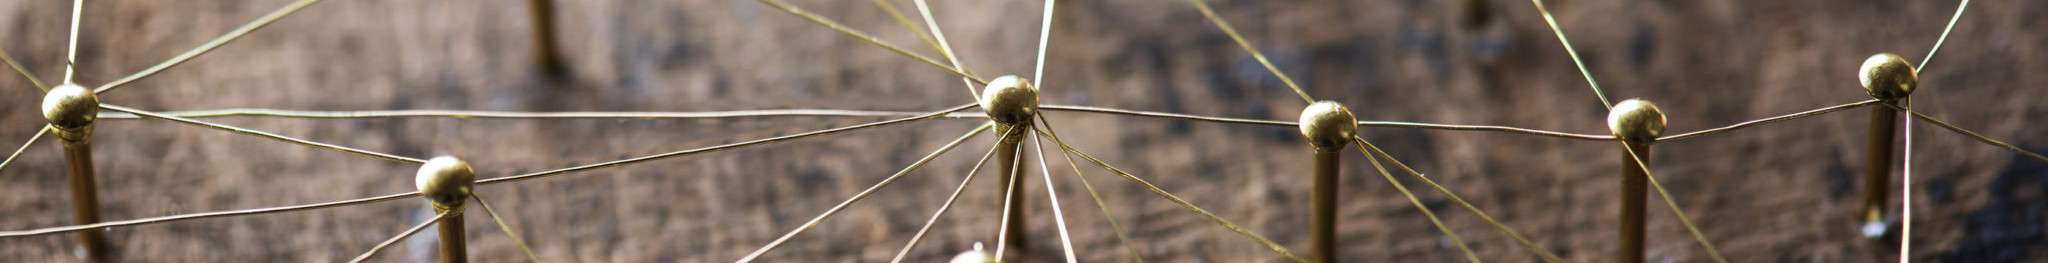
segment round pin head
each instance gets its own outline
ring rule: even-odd
[[[950,263],[989,263],[998,262],[992,255],[983,251],[981,243],[978,242],[974,244],[973,249],[959,254],[948,261]]]
[[[416,185],[422,196],[430,200],[437,208],[448,209],[460,207],[471,194],[471,189],[475,182],[475,177],[472,169],[466,162],[454,157],[446,156],[439,156],[431,159],[418,170],[415,180]]]
[[[1859,74],[1859,79],[1862,85],[1872,97],[1882,100],[1894,100],[1906,97],[1917,87],[1917,69],[1901,56],[1889,53],[1880,53],[1867,58],[1860,67]]]
[[[1648,101],[1637,99],[1629,99],[1616,104],[1611,108],[1607,120],[1608,125],[1613,134],[1618,138],[1631,141],[1651,141],[1659,137],[1666,127],[1666,118],[1656,105]]]
[[[1354,115],[1345,107],[1339,103],[1331,101],[1321,101],[1310,104],[1301,112],[1298,123],[1301,134],[1313,145],[1318,149],[1325,150],[1341,149],[1347,145],[1356,134],[1357,130],[1357,121]]]
[[[1038,104],[1037,88],[1023,78],[1012,75],[1004,75],[990,81],[983,91],[979,102],[980,106],[993,121],[1005,124],[1018,124],[1026,122],[1035,114]]]
[[[41,103],[41,109],[46,120],[52,125],[63,131],[69,132],[78,131],[89,133],[91,125],[96,119],[99,108],[97,97],[91,89],[71,83],[66,83],[48,91]],[[68,139],[77,139],[70,136],[64,136]],[[81,137],[85,134],[77,134]]]

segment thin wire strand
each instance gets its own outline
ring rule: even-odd
[[[73,0],[74,4],[72,10],[69,37],[68,43],[64,77],[62,83],[74,83],[74,70],[76,62],[77,46],[79,35],[80,21],[85,0]]]
[[[840,211],[859,201],[864,199],[881,188],[885,187],[906,175],[920,168],[934,159],[950,151],[966,141],[980,134],[991,126],[984,124],[962,135],[958,138],[921,158],[892,175],[834,206],[805,223],[740,259],[736,262],[750,262],[762,255],[778,247],[785,242],[827,220]]]
[[[16,150],[6,157],[5,161],[0,161],[0,170],[3,170],[7,167],[26,150],[37,142],[46,134],[50,133],[50,125],[45,125],[37,131],[37,133],[24,143]]]
[[[1054,21],[1055,7],[1056,0],[1046,0],[1043,6],[1043,16],[1041,20],[1040,36],[1038,44],[1034,75],[1031,83],[1044,87],[1043,79],[1045,64],[1045,59],[1050,36],[1050,31]],[[1070,256],[1070,262],[1072,257]]]
[[[1309,262],[1304,258],[1300,257],[1286,248],[1266,238],[1197,206],[1143,179],[1110,165],[1106,162],[1073,148],[1058,138],[1054,137],[1055,143],[1060,146],[1062,150],[1081,157],[1110,172],[1118,175],[1182,207],[1234,232],[1251,239],[1263,245],[1268,249],[1288,259],[1299,262]]]
[[[1604,107],[1611,109],[1612,104],[1606,96],[1570,42],[1552,14],[1547,8],[1542,0],[1531,0],[1550,29],[1560,41],[1561,44],[1596,96],[1601,102]]]
[[[1470,262],[1483,262],[1462,238],[1455,232],[1444,224],[1435,213],[1421,202],[1419,198],[1397,180],[1393,176],[1364,146],[1354,147],[1365,157],[1370,165],[1392,186],[1397,190],[1441,232],[1451,240]],[[1363,146],[1364,139],[1355,137],[1352,139]]]
[[[856,125],[760,139],[748,141],[665,153],[559,169],[519,175],[478,180],[478,184],[484,185],[540,178],[594,169],[635,163],[707,152],[713,152],[742,147],[783,141],[801,138],[897,124],[920,120],[924,120],[936,118],[945,114],[962,110],[979,105],[970,103],[943,110],[932,112],[917,116],[867,123]]]
[[[351,263],[363,262],[372,257],[389,246],[416,234],[425,228],[439,222],[455,212],[443,212],[427,221],[423,222],[385,241],[381,242],[367,251],[351,260]]]
[[[1542,130],[1516,127],[1487,125],[1467,125],[1388,121],[1360,121],[1357,125],[1367,127],[1379,127],[1463,131],[1477,131],[1500,132],[1570,139],[1600,141],[1611,141],[1616,139],[1611,135],[1576,134],[1572,133]]]
[[[1879,102],[1875,99],[1826,107],[1790,114],[1742,122],[1727,126],[1691,132],[1659,138],[1656,142],[1661,142],[1677,141],[1690,138],[1730,131],[1753,126],[1757,126],[1770,123],[1814,116],[1851,109]]]
[[[1901,189],[1902,198],[1900,219],[1902,223],[1900,246],[1900,263],[1907,263],[1911,255],[1910,251],[1912,222],[1912,184],[1913,130],[1912,126],[1913,118],[1905,118],[1905,122],[1902,127],[1904,131],[1904,149],[1902,166],[1903,177]],[[1910,97],[1902,101],[1907,109],[1911,108]]]
[[[472,193],[471,196],[487,213],[491,218],[501,229],[532,262],[543,262],[536,254],[527,243],[503,217],[496,213],[494,209],[479,195]]]
[[[1683,225],[1694,240],[1706,250],[1713,261],[1720,263],[1728,262],[1714,245],[1703,235],[1699,229],[1691,220],[1689,216],[1676,202],[1656,177],[1647,164],[1628,143],[1622,143],[1626,152],[1631,159],[1643,173],[1650,185],[1657,193]]]
[[[955,51],[951,48],[949,43],[925,0],[913,0],[921,16],[938,44],[937,50],[950,62],[952,66],[969,75],[973,75],[971,70],[959,60]],[[962,81],[964,85],[977,100],[981,97],[970,78],[963,77]]]
[[[929,65],[945,70],[949,73],[972,80],[976,84],[986,85],[987,81],[954,67],[941,64],[935,60],[909,51],[882,41],[878,38],[843,25],[823,17],[777,0],[756,0],[762,3],[828,28],[854,38],[876,46],[884,48],[903,56],[909,57]]]
[[[1018,173],[1024,164],[1019,162],[1022,158],[1022,147],[1013,147],[1007,175],[1008,181],[1004,182],[1003,202],[1001,208],[1003,211],[999,225],[996,249],[993,258],[1000,260],[1005,258],[1007,236],[1010,233],[1013,226],[1010,220],[1011,216],[1011,208],[1017,200],[1012,200],[1013,193],[1019,190]],[[1023,127],[1013,127],[1010,129],[1028,129]],[[999,140],[1005,140],[1008,138],[999,138]]]
[[[0,61],[2,61],[14,71],[27,80],[35,87],[42,91],[47,92],[50,88],[50,87],[38,79],[7,52],[4,48],[0,48]]]
[[[991,146],[989,150],[979,159],[962,180],[960,184],[947,199],[917,232],[913,236],[896,255],[890,262],[902,262],[913,249],[917,247],[921,240],[938,221],[941,218],[946,214],[957,199],[974,179],[981,169],[999,148]],[[1004,136],[1014,135],[1016,130],[1013,129],[1011,133]]]
[[[323,119],[408,118],[502,119],[609,119],[613,118],[634,119],[703,119],[781,117],[896,117],[921,115],[928,112],[902,111],[884,111],[821,109],[781,109],[685,112],[540,112],[453,110],[398,110],[340,111],[293,110],[258,108],[229,108],[182,111],[165,111],[158,114],[188,118],[251,117],[265,117]],[[975,112],[944,114],[943,118],[970,119],[986,119],[986,114]],[[109,112],[100,114],[99,119],[141,119],[135,115]]]
[[[1090,198],[1101,211],[1105,219],[1109,223],[1116,235],[1121,246],[1125,247],[1134,262],[1141,263],[1145,262],[1140,251],[1131,242],[1127,233],[1118,221],[1114,213],[1087,179],[1084,172],[1079,167],[1079,163],[1074,160],[1071,154],[1065,151],[1059,151],[1074,172],[1075,176],[1089,193]],[[1057,142],[1061,141],[1051,122],[1043,114],[1035,115],[1039,125],[1043,125],[1043,129],[1039,129]]]
[[[211,40],[193,49],[141,71],[106,84],[96,89],[94,93],[105,93],[128,83],[145,78],[188,61],[200,55],[204,54],[283,18],[321,1],[322,0],[300,0],[251,21],[225,34]]]
[[[1393,121],[1360,121],[1359,126],[1460,131],[1479,131],[1502,132],[1582,140],[1609,141],[1615,140],[1611,135],[1580,134],[1524,128],[1504,126],[1480,125],[1462,125]],[[1255,125],[1293,128],[1299,125],[1295,122],[1195,115],[1187,114],[1131,110],[1088,106],[1066,105],[1040,105],[1040,109],[1055,111],[1063,111],[1097,113],[1201,121],[1231,124]]]
[[[134,226],[209,218],[291,212],[345,206],[357,205],[417,196],[419,192],[408,192],[404,193],[321,203],[237,210],[199,213],[177,215],[97,223],[93,224],[56,227],[29,230],[0,232],[0,238],[14,238],[58,234],[98,229]]]
[[[1294,122],[1281,121],[1207,116],[1173,113],[1131,110],[1100,107],[1072,105],[1040,105],[1038,109],[1057,111],[1066,111],[1113,114],[1146,117],[1150,117],[1191,120],[1235,124],[1259,125],[1285,127],[1294,127],[1299,126]]]
[[[1933,46],[1915,69],[1922,71],[1926,70],[1925,68],[1934,57],[1950,34],[1955,26],[1966,10],[1970,2],[1969,0],[1962,0],[1956,10]]]
[[[937,41],[921,29],[916,26],[914,22],[907,17],[897,6],[885,0],[873,0],[870,2],[886,13],[893,20],[900,26],[909,31],[918,39],[936,52],[943,52]]]
[[[1879,104],[1912,114],[1915,117],[1949,130],[1972,138],[1984,143],[2004,148],[2014,152],[2043,162],[2048,164],[2048,156],[2044,156],[2040,154],[2025,150],[2011,144],[1985,136],[1973,131],[1955,126],[1939,119],[1912,110],[1889,104]]]
[[[1039,164],[1041,168],[1043,181],[1046,185],[1046,191],[1052,207],[1056,225],[1059,231],[1063,251],[1067,262],[1077,262],[1069,232],[1060,204],[1055,185],[1053,183],[1049,168],[1046,164],[1041,140],[1037,133],[1031,134],[1033,141],[1033,148],[1037,155]]]
[[[1264,67],[1306,102],[1313,103],[1314,99],[1291,78],[1281,71],[1247,40],[1232,27],[1229,23],[1219,16],[1202,0],[1187,0],[1197,8],[1204,17],[1213,23]]]
[[[1442,195],[1479,217],[1497,231],[1516,241],[1518,245],[1542,258],[1545,262],[1556,263],[1565,261],[1554,254],[1549,250],[1533,242],[1478,208],[1452,191],[1431,179],[1422,173],[1412,168],[1370,142],[1359,138],[1354,138],[1362,145],[1374,155],[1387,161],[1397,168],[1404,171],[1413,177],[1426,184]]]
[[[256,136],[317,148],[356,154],[389,160],[417,164],[425,164],[425,160],[414,158],[318,142],[302,139],[256,130],[237,127],[173,116],[164,115],[146,111],[108,104],[101,104],[100,108],[129,113],[148,118],[161,119],[181,123],[194,125],[233,132],[240,134]]]
[[[970,70],[960,66],[957,59],[951,54],[949,49],[933,38],[933,35],[917,27],[914,22],[904,15],[902,11],[895,5],[887,2],[887,0],[873,0],[872,2],[884,11],[901,26],[912,33],[934,51],[940,53],[941,57],[946,58],[954,67],[971,74]],[[962,82],[967,90],[977,99],[980,97],[978,92],[970,80],[962,77]]]

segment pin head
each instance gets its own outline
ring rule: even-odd
[[[950,263],[987,263],[998,262],[992,255],[983,251],[981,243],[978,242],[974,244],[973,249],[959,254],[948,261]]]
[[[49,90],[41,103],[41,109],[46,120],[61,131],[59,135],[68,140],[80,139],[89,134],[92,123],[96,120],[99,107],[97,97],[91,89],[76,84],[66,83]]]
[[[1356,134],[1357,128],[1357,121],[1354,115],[1345,107],[1341,104],[1333,101],[1321,101],[1310,104],[1301,112],[1298,123],[1301,134],[1314,146],[1320,150],[1329,150],[1340,149],[1346,146]]]
[[[1895,54],[1887,53],[1880,53],[1867,58],[1860,67],[1858,79],[1872,97],[1882,100],[1896,100],[1907,96],[1917,87],[1917,70],[1904,58]]]
[[[454,157],[446,156],[439,156],[431,159],[418,170],[415,180],[416,185],[422,196],[430,200],[438,209],[451,209],[460,207],[470,195],[475,179],[473,170],[466,162]]]
[[[1025,79],[1012,75],[1004,75],[990,81],[983,91],[979,102],[980,106],[993,121],[1004,124],[1019,124],[1029,121],[1036,112],[1038,104],[1037,88]]]
[[[1648,101],[1639,99],[1629,99],[1614,105],[1610,111],[1607,120],[1608,125],[1613,134],[1617,137],[1625,140],[1642,142],[1654,140],[1659,137],[1666,127],[1666,118],[1659,108],[1654,104]]]

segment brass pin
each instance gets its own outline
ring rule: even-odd
[[[982,243],[976,242],[971,250],[966,251],[956,255],[947,262],[951,263],[991,263],[998,262],[994,256],[984,251]]]
[[[415,183],[422,197],[427,199],[434,208],[436,213],[445,213],[449,214],[438,224],[438,232],[441,238],[440,249],[443,263],[457,263],[466,262],[465,233],[463,226],[462,207],[471,196],[475,178],[473,170],[465,161],[449,156],[439,156],[431,159],[418,170],[415,179]]]
[[[535,62],[546,73],[552,75],[564,73],[566,66],[562,60],[556,39],[556,27],[553,0],[528,0],[529,8],[534,34],[533,39]]]
[[[1312,248],[1309,259],[1314,262],[1336,262],[1343,261],[1336,258],[1335,236],[1340,162],[1338,156],[1357,133],[1357,119],[1346,107],[1336,102],[1328,101],[1321,101],[1308,105],[1299,116],[1299,130],[1312,147],[1314,167],[1312,178],[1313,184],[1311,193],[1310,230]]]
[[[1865,182],[1863,191],[1865,195],[1864,202],[1852,217],[1858,221],[1859,232],[1866,238],[1876,239],[1886,236],[1891,229],[1891,221],[1886,210],[1885,203],[1889,195],[1890,170],[1895,146],[1893,142],[1898,127],[1899,111],[1891,107],[1872,107],[1870,134],[1867,141],[1869,148],[1866,153]],[[1889,53],[1880,53],[1867,58],[1859,68],[1859,81],[1869,94],[1881,103],[1902,106],[1917,85],[1917,70],[1901,56]]]
[[[1614,136],[1622,140],[1625,145],[1622,157],[1623,171],[1620,185],[1621,199],[1619,239],[1622,243],[1615,257],[1616,262],[1639,263],[1644,261],[1644,212],[1646,199],[1647,165],[1650,160],[1650,146],[1662,133],[1666,127],[1666,118],[1656,105],[1648,101],[1637,99],[1629,99],[1614,105],[1607,118],[1608,125]]]
[[[1023,187],[1028,180],[1015,180],[1016,175],[1024,173],[1023,168],[1016,159],[1019,146],[1025,134],[1022,132],[1012,133],[1012,129],[1030,129],[1033,118],[1037,112],[1038,104],[1037,88],[1027,80],[1013,75],[1004,75],[992,80],[985,88],[979,101],[980,106],[997,125],[996,134],[1009,136],[1002,137],[997,146],[1000,174],[999,181],[1004,183],[1004,190],[1007,194],[1004,204],[1006,228],[999,230],[998,236],[1003,238],[997,242],[1006,246],[1015,247],[1017,251],[1024,251],[1028,239],[1022,229],[1025,224],[1024,205],[1025,197]],[[999,247],[995,256],[1000,257],[1007,248]],[[1024,258],[1023,253],[1016,253],[1017,262]]]
[[[101,222],[92,162],[91,137],[100,107],[96,95],[91,89],[72,83],[65,83],[48,91],[41,104],[41,109],[46,119],[62,142],[70,171],[69,175],[74,208],[74,219],[76,224],[91,224]],[[91,261],[110,261],[109,244],[102,230],[95,229],[79,232],[82,256]]]

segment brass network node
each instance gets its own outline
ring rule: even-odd
[[[1028,81],[1014,75],[1004,75],[992,80],[985,88],[979,101],[980,106],[993,121],[1001,124],[1012,125],[1026,123],[1030,121],[1037,111],[1038,103],[1038,89]]]
[[[972,250],[963,252],[950,259],[948,263],[987,263],[998,262],[992,255],[984,251],[981,243],[976,242]]]
[[[1909,95],[1917,87],[1917,69],[1904,58],[1893,53],[1879,53],[1867,58],[1860,67],[1858,76],[1861,84],[1872,97],[1886,101],[1895,101]]]
[[[1301,112],[1298,123],[1301,134],[1314,146],[1319,150],[1325,151],[1341,149],[1346,146],[1357,133],[1357,121],[1354,115],[1342,104],[1332,101],[1319,101],[1309,105]]]
[[[1660,136],[1666,127],[1666,118],[1659,108],[1654,104],[1648,101],[1639,99],[1629,99],[1616,104],[1610,110],[1607,120],[1609,128],[1616,137],[1624,140],[1636,142],[1644,142],[1653,141]]]
[[[416,174],[415,183],[422,196],[430,200],[437,210],[456,211],[471,194],[471,190],[475,182],[475,176],[473,170],[466,162],[452,156],[441,156],[430,159],[427,163],[423,164]]]
[[[91,89],[72,83],[66,83],[48,91],[41,103],[41,111],[49,124],[56,128],[56,134],[65,141],[80,141],[90,137],[94,122],[100,109],[96,95]]]

